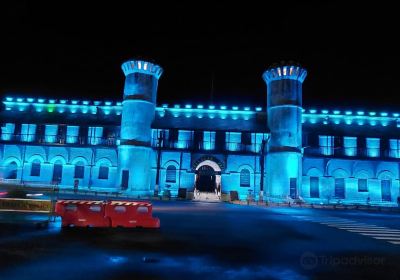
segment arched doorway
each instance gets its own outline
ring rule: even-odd
[[[219,165],[215,162],[211,160],[204,160],[197,165],[195,171],[195,199],[203,200],[201,199],[210,200],[219,200],[221,196],[221,169]]]
[[[202,165],[197,171],[196,183],[196,187],[197,191],[202,192],[214,192],[216,187],[216,173],[214,169],[211,166],[207,165]]]

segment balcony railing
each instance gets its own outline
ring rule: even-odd
[[[339,147],[326,147],[320,146],[322,147],[308,147],[304,148],[304,155],[317,156],[336,157],[361,158],[391,158],[393,159],[400,158],[400,149],[387,149],[385,150],[377,148],[367,148],[345,147],[347,148]]]
[[[30,143],[35,144],[54,144],[77,145],[96,145],[113,146],[117,144],[115,137],[102,137],[80,136],[72,136],[68,135],[64,136],[58,135],[45,135],[39,136],[35,134],[10,134],[2,133],[0,139],[3,142]]]

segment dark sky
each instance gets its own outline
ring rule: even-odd
[[[265,105],[266,87],[260,75],[272,63],[291,60],[299,62],[310,72],[304,84],[303,104],[308,107],[317,105],[328,108],[353,106],[359,108],[400,109],[400,91],[398,87],[400,61],[399,32],[399,16],[395,7],[380,1],[355,5],[344,2],[304,2],[298,1],[273,4],[268,1],[240,1],[236,4],[231,1],[206,4],[205,1],[164,2],[158,5],[156,1],[113,1],[53,1],[49,2],[29,1],[12,1],[0,4],[0,93],[61,97],[67,97],[116,100],[122,98],[123,75],[119,65],[125,60],[131,58],[151,59],[161,65],[165,71],[159,82],[158,103],[210,103],[211,78],[214,77],[214,103],[232,105]]]

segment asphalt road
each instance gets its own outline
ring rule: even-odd
[[[154,203],[154,215],[161,219],[161,230],[104,229],[86,228],[61,230],[59,221],[54,223],[47,229],[37,229],[29,225],[2,224],[0,228],[0,279],[53,279],[97,279],[300,279],[400,279],[400,215],[340,210],[325,210],[293,208],[266,208],[218,203],[184,202],[161,202]]]

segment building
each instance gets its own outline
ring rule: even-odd
[[[162,68],[149,62],[132,60],[122,64],[122,69],[126,77],[122,101],[94,100],[64,100],[33,98],[5,97],[1,114],[0,175],[2,182],[43,186],[56,184],[61,188],[73,188],[122,192],[137,197],[145,197],[168,190],[173,196],[177,196],[180,189],[193,193],[213,193],[216,188],[226,194],[236,191],[240,199],[245,199],[250,193],[258,199],[281,200],[301,199],[310,203],[344,202],[348,203],[396,205],[399,194],[400,122],[399,113],[331,110],[326,109],[302,108],[302,84],[306,76],[306,70],[296,65],[282,65],[270,68],[263,75],[267,88],[267,109],[231,106],[175,105],[156,106],[158,81],[162,73]]]

